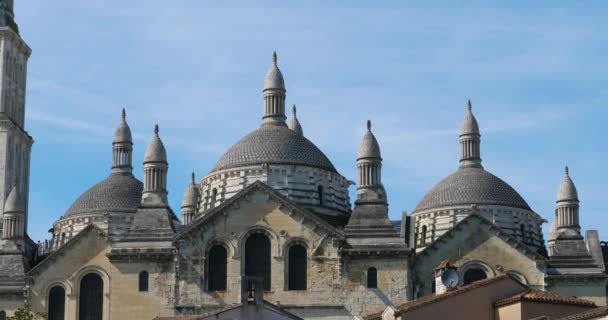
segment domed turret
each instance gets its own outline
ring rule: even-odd
[[[566,165],[564,176],[560,185],[557,197],[556,206],[556,213],[557,239],[574,239],[583,238],[580,233],[579,214],[579,201],[577,191],[575,186],[569,175],[568,167]]]
[[[5,202],[3,217],[3,224],[2,237],[3,239],[22,238],[25,233],[25,206],[20,196],[17,184],[15,183]]]
[[[273,63],[266,75],[263,92],[264,96],[264,101],[265,109],[264,107],[263,125],[286,126],[285,121],[286,120],[285,113],[285,105],[286,91],[283,76],[277,65],[277,57],[276,52],[273,52]]]
[[[461,126],[460,134],[461,154],[461,158],[460,162],[462,167],[482,168],[480,153],[480,133],[478,124],[472,112],[471,100],[468,100],[467,107],[467,112]]]
[[[359,184],[357,190],[358,195],[357,202],[364,201],[370,201],[386,203],[386,195],[382,184],[381,177],[382,158],[381,157],[379,144],[371,130],[371,121],[367,120],[367,130],[362,139],[358,154],[357,163]]]
[[[296,106],[294,103],[292,110],[292,117],[289,124],[289,129],[293,130],[295,132],[300,135],[303,135],[303,130],[299,121],[297,118],[297,113]]]
[[[142,204],[147,205],[167,205],[167,175],[168,167],[166,151],[162,142],[159,136],[159,130],[158,125],[155,124],[154,135],[147,148],[144,160],[144,186],[142,198]]]
[[[191,222],[193,218],[197,211],[199,196],[200,192],[198,187],[195,182],[195,175],[196,174],[192,173],[191,183],[188,186],[184,195],[182,203],[182,223],[187,224]]]
[[[113,143],[113,150],[112,173],[123,173],[132,174],[132,155],[133,145],[131,131],[126,121],[126,112],[123,108],[121,120],[115,131]]]

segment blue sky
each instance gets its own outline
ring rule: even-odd
[[[260,124],[263,80],[275,49],[286,81],[288,106],[295,102],[305,134],[326,153],[342,174],[355,181],[355,156],[367,119],[371,119],[384,156],[383,179],[389,195],[391,218],[398,219],[402,210],[412,211],[427,190],[458,167],[458,130],[470,97],[482,131],[482,157],[486,168],[515,187],[537,213],[552,221],[557,190],[567,163],[580,194],[582,227],[599,229],[601,239],[608,239],[607,169],[608,71],[607,5],[603,2],[498,2],[474,1],[454,2],[418,1],[372,2],[282,1],[257,3],[213,1],[137,1],[25,0],[16,2],[16,17],[23,37],[34,50],[28,68],[26,127],[35,140],[32,157],[29,234],[36,240],[48,237],[47,231],[81,193],[110,173],[112,135],[124,106],[135,138],[135,175],[142,179],[142,158],[155,123],[159,123],[170,161],[169,179],[170,203],[177,213],[191,171],[202,177],[229,146]]]

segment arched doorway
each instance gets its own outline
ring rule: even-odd
[[[271,287],[271,246],[269,238],[260,232],[252,235],[247,239],[245,247],[245,276],[263,277],[263,287],[267,292]]]
[[[64,320],[65,314],[65,289],[60,286],[55,286],[50,289],[49,293],[48,304],[48,320]]]
[[[97,274],[93,273],[89,273],[82,278],[80,283],[79,300],[79,320],[102,320],[103,308],[103,279]]]
[[[487,278],[487,275],[485,271],[480,267],[470,267],[465,273],[463,277],[463,281],[464,285],[466,285],[476,281],[482,280]]]

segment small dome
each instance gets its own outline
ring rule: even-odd
[[[4,213],[24,213],[25,211],[25,207],[19,193],[18,189],[16,185],[14,185],[5,202],[4,209]]]
[[[291,119],[288,127],[292,130],[300,135],[303,135],[303,130],[299,121],[297,118],[296,111],[296,106],[294,103],[292,111],[292,117]]]
[[[280,89],[284,90],[285,88],[284,79],[282,74],[280,70],[277,65],[277,57],[276,52],[273,52],[273,63],[271,67],[267,73],[264,84],[264,90],[271,89]]]
[[[564,201],[578,201],[578,197],[577,190],[573,182],[569,176],[568,167],[565,167],[565,174],[563,179],[560,185],[557,197],[557,202]]]
[[[107,178],[90,188],[79,197],[66,212],[65,216],[71,216],[90,213],[125,212],[135,212],[139,206],[141,201],[143,186],[142,182],[131,175],[112,174]]]
[[[508,184],[499,178],[481,168],[460,167],[456,172],[445,178],[437,184],[425,195],[416,208],[415,212],[436,208],[458,205],[499,205],[524,209],[531,210],[529,206],[519,193]]]
[[[241,139],[229,149],[219,160],[215,165],[212,171],[219,171],[227,169],[252,165],[269,164],[285,164],[300,165],[320,168],[333,172],[337,172],[334,166],[324,154],[310,141],[303,136],[286,127],[278,126],[262,126]]]
[[[167,157],[165,148],[162,141],[157,133],[159,132],[158,125],[155,125],[154,135],[147,148],[145,153],[144,162],[167,162]]]
[[[122,117],[121,121],[115,131],[113,143],[132,143],[132,138],[131,131],[127,123],[126,122],[126,113],[124,108],[122,111]]]
[[[199,189],[195,182],[195,177],[193,172],[192,174],[192,178],[191,182],[188,186],[184,195],[182,203],[182,208],[189,207],[196,207],[198,202],[199,194]]]
[[[369,158],[381,158],[381,154],[379,145],[374,135],[371,130],[371,121],[367,120],[367,130],[362,139],[359,150],[358,155],[358,159]]]
[[[468,109],[464,119],[463,120],[460,131],[460,135],[480,135],[480,132],[479,127],[477,121],[472,112],[472,108],[470,100],[468,102]]]

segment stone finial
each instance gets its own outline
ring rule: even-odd
[[[358,155],[358,159],[367,158],[376,158],[381,159],[380,147],[374,135],[371,130],[371,121],[367,120],[366,124],[367,130],[364,135],[361,142],[359,149]]]
[[[293,104],[292,111],[294,117],[296,117],[297,113],[297,109],[295,104]]]
[[[469,98],[467,104],[468,111],[471,111],[472,110],[472,106],[471,101]]]
[[[5,201],[4,208],[4,213],[22,213],[25,211],[25,207],[18,190],[17,183],[15,178],[13,182],[13,185],[11,190]]]
[[[193,171],[191,175],[191,180],[194,185],[195,183],[195,174]]]
[[[144,159],[144,163],[149,162],[167,162],[167,157],[165,148],[163,143],[159,136],[159,128],[157,123],[154,128],[154,134],[150,142],[147,147]]]
[[[122,112],[121,117],[122,117],[122,121],[125,121],[126,119],[126,112],[125,108],[122,108]]]
[[[578,201],[578,195],[577,190],[569,174],[569,170],[568,166],[565,166],[564,171],[564,176],[560,185],[557,198],[557,202],[566,201]]]
[[[276,51],[273,51],[273,55],[272,60],[273,58],[273,64],[276,65],[277,65],[277,55]]]

